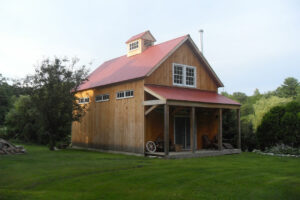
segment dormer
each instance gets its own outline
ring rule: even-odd
[[[147,49],[149,47],[153,45],[156,40],[150,32],[149,30],[139,34],[132,37],[128,40],[126,41],[127,49],[127,57],[133,56],[141,53]]]

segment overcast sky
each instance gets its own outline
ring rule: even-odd
[[[83,65],[93,61],[90,70],[93,70],[105,61],[126,54],[125,41],[132,36],[146,30],[150,30],[159,43],[182,35],[189,34],[198,46],[200,42],[198,30],[204,28],[204,54],[213,68],[226,87],[219,90],[229,92],[240,91],[251,95],[257,87],[262,92],[276,89],[286,77],[291,76],[300,80],[300,1],[292,1],[288,0],[280,1],[265,1],[261,0],[237,1],[222,0],[202,1],[177,1],[173,0],[169,1],[156,0],[146,1],[108,1],[42,0],[30,1],[0,0],[0,73],[6,77],[21,78],[33,73],[35,65],[44,58],[56,56],[78,57]]]

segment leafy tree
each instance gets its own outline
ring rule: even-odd
[[[86,78],[88,72],[84,65],[77,70],[75,69],[78,60],[75,59],[71,60],[55,58],[53,61],[47,59],[43,61],[39,67],[37,67],[34,75],[32,81],[34,92],[32,99],[38,110],[43,127],[47,135],[49,140],[48,142],[50,150],[54,150],[57,142],[64,141],[66,140],[71,131],[71,125],[72,121],[79,120],[84,113],[85,107],[78,104],[77,100],[74,93],[78,88],[78,87]]]
[[[39,114],[36,109],[35,104],[33,104],[32,99],[28,96],[20,96],[18,99],[14,100],[17,97],[13,96],[12,101],[14,101],[13,106],[10,110],[6,115],[5,123],[7,127],[9,136],[11,138],[16,138],[26,142],[32,142],[43,143],[43,137],[42,135],[43,133],[39,118]]]
[[[253,128],[255,131],[260,124],[263,117],[271,108],[276,106],[279,105],[290,102],[292,100],[287,98],[282,98],[274,96],[273,96],[269,98],[267,98],[263,97],[259,100],[253,105],[254,113],[250,115],[249,114],[249,119],[250,119],[253,125]]]
[[[247,117],[242,117],[241,120],[241,139],[242,149],[245,150],[251,151],[258,147],[257,143],[257,137],[255,133],[254,134],[253,126],[251,122],[252,121],[249,121]]]
[[[298,80],[292,77],[289,77],[285,79],[284,82],[281,86],[282,87],[277,88],[276,92],[279,97],[283,97],[287,98],[289,97],[296,98],[297,94],[297,91],[300,84],[299,84]]]
[[[10,91],[10,87],[7,82],[5,77],[2,76],[2,74],[0,74],[0,126],[2,126],[4,122],[5,116],[9,109],[10,105],[9,100],[10,96],[9,91]]]
[[[239,92],[235,92],[232,94],[232,98],[237,101],[241,103],[242,104],[246,103],[247,99],[247,95],[245,93]]]
[[[270,147],[281,143],[292,146],[296,147],[300,147],[300,103],[295,101],[294,101],[284,105],[274,107],[268,112],[263,117],[261,125],[258,126],[257,131],[257,136],[261,149],[265,149],[266,147]]]
[[[238,134],[237,125],[236,111],[234,110],[227,110],[227,109],[223,111],[223,121],[222,119],[223,127],[223,141],[231,143],[231,144],[236,146],[237,142],[237,132]]]
[[[3,126],[4,126],[5,116],[9,110],[13,105],[11,99],[13,96],[18,97],[21,95],[27,95],[31,94],[31,88],[27,86],[25,81],[16,79],[12,80],[4,77],[0,74],[0,127]],[[12,83],[10,85],[8,82],[8,81]]]

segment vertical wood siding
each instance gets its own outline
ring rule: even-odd
[[[145,83],[148,84],[155,84],[160,85],[173,86],[172,69],[172,64],[175,63],[183,64],[191,66],[195,66],[197,71],[197,83],[196,88],[199,89],[213,91],[217,91],[217,85],[204,66],[199,60],[196,56],[193,51],[187,43],[185,43],[180,47],[164,62],[163,62],[161,66],[153,72],[150,76],[145,79]]]
[[[142,103],[144,99],[143,80],[137,80],[139,81],[130,82],[117,85],[83,91],[78,93],[78,97],[90,97],[90,103],[87,112],[80,122],[74,122],[72,125],[72,143],[77,146],[96,148],[107,150],[122,151],[140,153],[144,153],[144,107]],[[116,93],[123,90],[134,90],[134,98],[116,99]],[[110,100],[105,102],[95,102],[95,96],[96,96],[102,94],[110,94]]]

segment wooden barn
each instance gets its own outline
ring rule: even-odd
[[[72,122],[72,142],[73,146],[120,152],[128,152],[142,154],[151,154],[169,157],[182,155],[189,156],[212,155],[216,155],[240,152],[241,143],[239,118],[240,114],[240,104],[228,98],[218,94],[218,88],[224,86],[220,80],[188,34],[159,44],[153,44],[157,41],[150,32],[146,31],[130,38],[126,43],[127,49],[127,54],[105,62],[89,75],[88,80],[81,85],[76,94],[81,104],[87,104],[88,110],[80,122]],[[232,145],[236,148],[228,150],[224,148],[222,133],[222,112],[229,109],[236,109],[238,132],[237,139]],[[146,151],[146,143],[150,148],[153,141],[157,148],[155,152]]]

